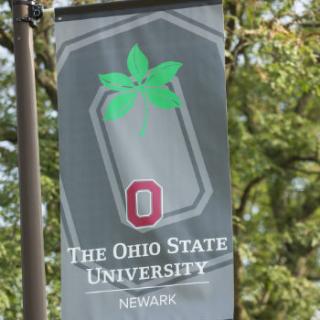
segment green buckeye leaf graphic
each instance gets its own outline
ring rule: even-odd
[[[134,87],[134,83],[133,82],[127,75],[120,73],[109,73],[107,74],[101,74],[99,75],[99,79],[102,84],[102,85],[111,90],[116,91],[121,91],[129,89]]]
[[[174,93],[168,89],[162,88],[150,88],[146,90],[146,92],[151,103],[156,107],[164,109],[170,109],[180,107],[181,103],[181,101],[179,97]]]
[[[123,117],[124,116],[133,108],[137,95],[136,93],[121,93],[117,95],[108,103],[106,110],[104,114],[104,120],[107,121],[113,121]]]
[[[127,61],[128,69],[133,77],[137,80],[140,85],[142,81],[146,75],[148,71],[149,67],[149,61],[145,54],[143,53],[138,44],[137,44],[130,50]]]
[[[152,108],[173,109],[181,106],[181,100],[176,94],[168,89],[166,85],[170,83],[176,75],[179,70],[184,64],[177,61],[168,61],[160,64],[149,71],[149,61],[147,57],[136,43],[131,49],[127,58],[127,65],[132,77],[122,73],[117,72],[99,75],[100,82],[110,90],[118,92],[118,94],[111,99],[106,108],[104,115],[104,121],[114,121],[124,116],[135,106],[138,94],[142,96],[143,102],[140,106],[136,104],[136,108],[143,108],[143,113],[142,126],[140,132],[140,136],[144,136],[147,129]]]
[[[179,62],[172,61],[169,61],[162,63],[157,66],[153,69],[151,71],[145,83],[146,86],[162,86],[172,81],[174,77],[182,66],[183,64]]]

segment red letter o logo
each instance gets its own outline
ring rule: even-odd
[[[139,181],[133,181],[127,189],[126,191],[127,213],[127,218],[130,224],[132,224],[136,228],[150,227],[154,225],[161,220],[163,212],[162,203],[162,187],[153,180],[143,180]],[[150,211],[148,215],[139,215],[138,208],[138,196],[139,192],[150,192]]]

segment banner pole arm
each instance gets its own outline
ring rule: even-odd
[[[45,8],[43,9],[43,13],[45,16],[48,15],[55,15],[54,8],[53,7],[51,8]]]
[[[44,251],[41,200],[40,173],[39,150],[35,79],[33,35],[34,20],[39,19],[42,15],[41,6],[31,1],[23,0],[13,0],[13,16],[15,61],[17,108],[18,157],[19,163],[20,198],[21,226],[22,265],[23,285],[23,306],[24,320],[47,320]]]

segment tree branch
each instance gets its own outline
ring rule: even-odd
[[[296,106],[294,110],[295,110],[296,113],[301,114],[304,110],[308,102],[312,95],[312,92],[306,92],[308,93],[304,93],[298,101]]]
[[[245,209],[245,208],[251,192],[254,187],[261,182],[264,178],[264,176],[259,176],[261,177],[257,177],[250,181],[245,188],[241,197],[240,203],[238,208],[235,209],[235,213],[237,217],[241,218]]]
[[[49,98],[50,99],[54,109],[55,109],[56,111],[58,102],[57,101],[57,95],[56,84],[54,80],[50,77],[46,75],[43,71],[40,70],[40,68],[36,67],[36,79],[39,84],[46,92]]]
[[[0,141],[5,141],[9,142],[13,144],[16,144],[17,142],[17,136],[16,129],[14,128],[8,128],[0,127]]]
[[[14,52],[14,47],[12,39],[8,35],[4,30],[0,28],[0,45],[7,49],[8,50],[12,53]]]

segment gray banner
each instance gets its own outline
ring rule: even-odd
[[[58,79],[62,217],[62,319],[92,320],[119,319],[225,320],[233,318],[233,264],[231,211],[224,66],[223,18],[222,5],[204,4],[173,7],[140,8],[104,15],[79,15],[77,20],[64,19],[63,14],[57,16],[56,30]]]

